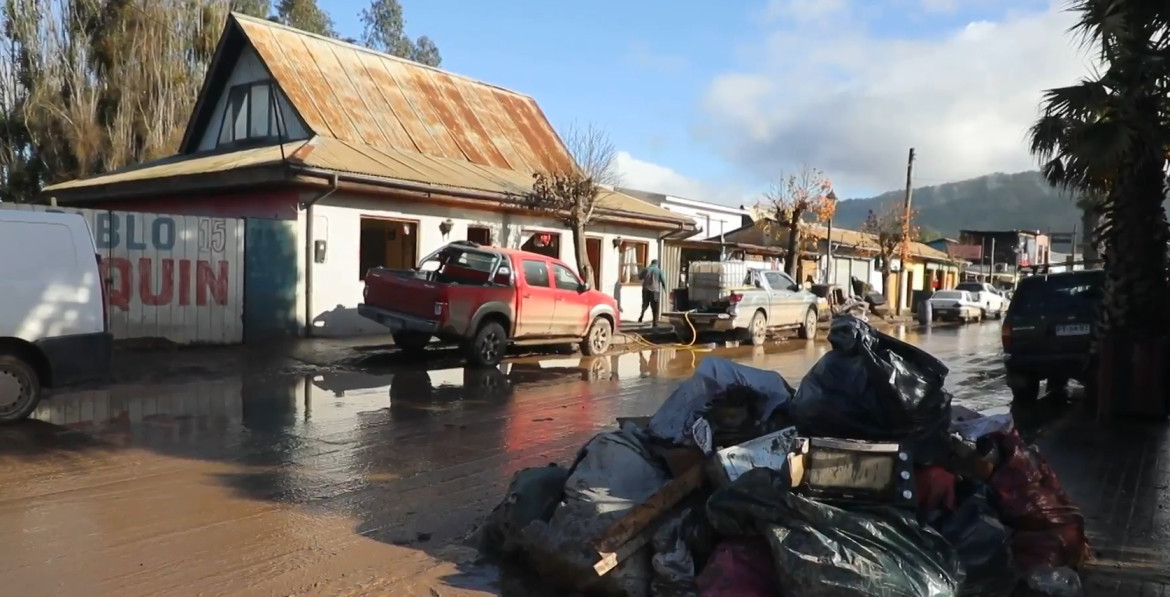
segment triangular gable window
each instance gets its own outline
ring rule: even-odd
[[[277,99],[277,89],[271,81],[260,81],[234,86],[230,88],[223,116],[217,145],[220,147],[248,142],[274,140],[282,137],[284,123]]]

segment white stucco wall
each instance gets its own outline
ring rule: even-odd
[[[706,239],[715,238],[742,227],[744,211],[713,204],[706,206],[702,202],[687,200],[683,203],[676,199],[668,196],[664,201],[660,202],[660,206],[669,211],[680,214],[690,216],[701,231],[693,238],[700,239]]]
[[[312,300],[314,335],[335,337],[386,333],[385,328],[358,315],[355,308],[362,300],[363,282],[359,279],[360,221],[363,216],[399,219],[416,223],[417,252],[419,259],[449,242],[465,239],[469,224],[491,228],[493,243],[519,249],[526,231],[560,233],[561,259],[575,270],[576,264],[571,232],[544,218],[472,210],[384,198],[373,198],[339,192],[314,206],[314,240],[326,240],[327,248],[325,263],[313,263],[313,296]],[[600,290],[619,298],[623,321],[637,320],[641,297],[640,284],[618,286],[619,256],[612,243],[616,237],[648,243],[647,260],[659,258],[656,231],[629,227],[595,226],[586,235],[600,238],[602,251]],[[446,237],[440,232],[440,223],[449,218],[454,226]],[[299,221],[301,246],[304,246],[305,214],[302,210]],[[305,264],[302,256],[300,268],[303,281]]]
[[[216,148],[228,96],[233,86],[270,79],[266,69],[256,53],[251,47],[246,47],[241,53],[239,59],[234,67],[228,80],[216,102],[213,116],[201,136],[197,151],[208,151]],[[308,138],[309,134],[307,129],[291,106],[282,90],[277,95],[281,113],[285,123],[287,140],[298,140]]]

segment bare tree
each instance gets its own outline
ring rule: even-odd
[[[568,167],[535,173],[532,190],[521,199],[525,205],[549,214],[571,230],[579,273],[586,280],[593,280],[593,264],[589,263],[585,242],[585,231],[593,220],[605,186],[613,186],[621,182],[615,165],[616,149],[606,132],[594,124],[582,126],[573,124],[561,136],[575,163]]]
[[[797,173],[780,179],[765,193],[763,201],[757,205],[757,210],[765,216],[763,223],[766,234],[776,239],[786,239],[785,270],[792,277],[796,277],[802,245],[802,237],[810,224],[827,222],[834,215],[836,203],[833,196],[831,182],[820,169],[804,166]]]
[[[912,211],[909,227],[904,225],[905,215],[904,209],[898,202],[893,202],[877,211],[870,210],[866,219],[862,224],[861,231],[872,236],[871,241],[876,244],[876,248],[880,262],[882,286],[880,292],[884,294],[888,291],[888,283],[892,268],[892,260],[901,253],[904,244],[918,235],[912,222],[914,215]]]

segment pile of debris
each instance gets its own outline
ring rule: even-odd
[[[832,347],[795,390],[780,375],[709,356],[650,419],[619,421],[619,429],[594,436],[580,451],[573,466],[527,469],[515,474],[504,501],[492,513],[478,534],[481,552],[520,563],[567,593],[665,597],[1008,596],[1018,589],[1044,595],[1079,595],[1078,568],[1089,556],[1082,517],[1038,451],[1020,439],[1008,415],[985,417],[953,405],[944,385],[947,366],[922,350],[876,331],[859,319],[845,315],[834,318],[829,336]]]

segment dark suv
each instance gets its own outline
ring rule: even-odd
[[[1009,306],[1002,328],[1003,360],[1007,374],[1007,383],[1016,401],[1029,401],[1037,399],[1041,380],[1046,381],[1048,392],[1063,389],[1071,378],[1085,385],[1091,384],[1094,372],[1090,364],[1090,349],[1096,305],[1104,293],[1105,276],[1103,269],[1049,274],[1038,274],[1021,280]]]

